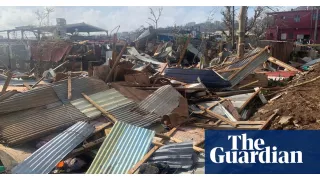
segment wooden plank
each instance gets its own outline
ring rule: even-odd
[[[200,105],[197,106],[202,110],[203,110],[207,111],[205,112],[212,116],[219,119],[220,120],[221,120],[227,123],[228,124],[229,124],[234,127],[238,126],[237,125],[236,123],[231,121],[227,118],[226,118],[223,116],[219,114],[213,112],[207,109]]]
[[[279,110],[277,108],[274,113],[270,116],[269,117],[265,123],[266,124],[264,124],[258,129],[261,130],[262,130],[266,128],[275,117],[277,114]]]
[[[68,154],[64,159],[66,159],[74,157],[90,150],[92,150],[92,149],[97,147],[101,144],[102,144],[106,137],[101,137],[103,138],[100,138],[91,142],[89,142],[76,149],[75,149]]]
[[[83,93],[82,94],[86,100],[87,100],[95,107],[105,116],[113,121],[113,123],[116,123],[117,121],[117,119],[111,114],[105,110],[93,101],[90,97]]]
[[[30,85],[29,84],[25,82],[25,83],[22,84],[29,90],[31,90],[32,89]]]
[[[292,66],[288,65],[290,64],[285,63],[282,61],[273,57],[269,57],[268,60],[269,61],[277,65],[287,69],[290,71],[292,71],[301,72],[301,71]]]
[[[214,103],[209,107],[206,109],[209,110],[220,103],[221,103],[227,99],[222,98],[221,100]]]
[[[255,80],[257,81],[254,81],[239,87],[239,89],[242,89],[248,86],[255,84],[259,82],[259,80]]]
[[[239,112],[242,112],[243,110],[251,101],[261,90],[261,88],[260,88],[257,90],[256,91],[244,104],[240,107]]]
[[[33,88],[37,86],[42,80],[44,80],[45,77],[41,77],[31,88]]]
[[[157,133],[156,132],[156,136],[157,136],[163,139],[171,140],[177,143],[182,143],[183,141],[179,139],[165,135]],[[204,152],[206,151],[202,148],[195,146],[193,146],[193,149],[198,152]]]
[[[131,168],[127,173],[128,174],[132,174],[146,161],[150,158],[155,151],[159,149],[160,146],[154,146],[148,153],[144,155],[144,157]],[[176,127],[172,129],[165,135],[170,136],[177,130],[177,127]],[[164,141],[163,138],[160,142],[161,143],[165,142]]]
[[[13,75],[10,71],[7,73],[7,78],[2,88],[1,95],[5,94],[6,90],[8,87],[11,79]]]
[[[108,82],[110,78],[113,73],[113,72],[117,66],[117,65],[121,58],[123,53],[124,53],[127,47],[127,42],[122,49],[119,55],[118,55],[116,59],[113,63],[113,64],[112,68],[107,76],[106,81],[107,82]]]
[[[68,99],[69,101],[72,97],[72,90],[71,75],[71,71],[68,71]]]

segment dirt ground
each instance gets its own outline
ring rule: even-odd
[[[269,129],[285,129],[283,130],[292,129],[320,129],[320,78],[315,81],[301,86],[287,89],[281,97],[266,105],[260,108],[258,112],[250,119],[255,120],[267,120],[274,110],[279,109],[278,114],[279,116],[272,121]],[[319,76],[320,76],[320,63],[314,67],[314,69],[303,75],[300,75],[300,77],[295,77],[291,83],[286,86],[293,85],[307,81]],[[290,120],[280,121],[281,117],[285,116],[289,116],[293,117]]]

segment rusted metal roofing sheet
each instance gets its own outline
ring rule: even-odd
[[[71,49],[72,45],[70,42],[62,41],[64,40],[58,40],[60,41],[54,40],[56,41],[44,41],[39,44],[39,41],[31,42],[31,51],[32,59],[36,61],[49,61],[56,62],[60,61],[65,54]]]
[[[193,166],[194,162],[193,157],[194,156],[193,143],[191,142],[185,142],[181,143],[175,143],[163,146],[157,150],[149,160],[149,162],[158,163],[166,163],[168,164],[170,168],[178,169],[182,168],[183,169],[189,169]]]
[[[162,116],[170,113],[177,107],[178,107],[181,96],[182,97],[180,93],[174,89],[171,85],[165,85],[156,90],[155,92],[151,94],[145,99],[139,103],[138,108],[149,112],[152,112],[160,116]]]
[[[106,83],[101,80],[97,79],[84,77],[79,77],[81,78],[75,77],[77,78],[72,78],[71,82],[72,92],[72,99],[70,100],[75,100],[84,97],[80,94],[83,93],[89,95],[103,91],[109,89],[109,88]],[[69,81],[65,80],[56,83],[52,86],[57,95],[63,103],[69,102],[67,94],[68,87],[67,82]]]
[[[59,162],[78,145],[88,137],[94,130],[93,126],[85,122],[78,122],[63,132],[58,135],[40,148],[24,161],[12,169],[12,173],[17,174],[47,174],[51,172],[51,171],[56,165]]]
[[[79,121],[84,121],[89,119],[76,108],[69,104],[65,105],[61,105],[61,102],[46,106],[45,108],[36,108],[29,110],[21,111],[0,116],[0,143],[7,144],[18,144],[22,142],[25,142],[41,137],[58,130],[63,130],[73,124]]]
[[[160,119],[158,115],[146,111],[142,111],[136,108],[137,104],[132,101],[124,96],[114,89],[110,89],[105,91],[90,95],[89,97],[104,109],[113,115],[117,120],[125,122],[134,125],[143,127],[147,126]],[[81,98],[70,102],[73,105],[88,117],[88,118],[93,119],[99,117],[101,114],[101,112],[95,108],[92,104],[85,99]]]
[[[232,87],[236,85],[252,72],[263,63],[267,61],[267,60],[270,56],[266,48],[265,49],[255,56],[250,58],[250,60],[244,65],[241,67],[243,68],[238,71],[234,72],[230,77],[229,75],[229,80],[232,86]]]
[[[44,106],[45,105],[59,101],[59,99],[56,94],[54,90],[49,86],[43,86],[45,87],[41,87],[30,90],[22,93],[16,94],[11,97],[0,102],[0,114],[8,113],[12,112],[19,111],[36,107]]]
[[[86,173],[89,174],[124,174],[128,172],[138,161],[142,159],[147,152],[155,133],[154,131],[149,130],[135,126],[124,123],[125,122],[118,121],[113,127],[110,133],[104,141],[91,165]]]

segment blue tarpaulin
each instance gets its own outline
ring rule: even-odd
[[[224,79],[224,78],[214,71],[212,70],[189,69],[176,68],[167,68],[165,71],[165,75],[166,77],[170,77],[176,80],[181,81],[187,83],[198,83],[197,77],[198,78],[199,77],[201,81],[206,87],[211,88],[223,88],[230,87],[231,85],[229,81]]]

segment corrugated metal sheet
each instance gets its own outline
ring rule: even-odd
[[[78,99],[84,97],[80,94],[83,93],[89,95],[102,91],[109,89],[109,88],[106,83],[101,80],[92,78],[81,77],[79,78],[72,78],[71,82],[72,92],[72,100]],[[67,94],[68,85],[67,84],[68,80],[64,80],[56,83],[52,86],[57,95],[63,103],[69,102]]]
[[[44,41],[39,44],[39,42],[35,41],[36,42],[31,42],[31,51],[32,59],[36,61],[48,61],[57,62],[61,60],[65,53],[66,53],[71,49],[72,45],[70,42],[67,42],[63,40],[58,40],[60,41],[55,40],[53,41]]]
[[[155,133],[154,131],[149,130],[131,125],[118,121],[114,126],[109,134],[101,146],[96,156],[88,170],[86,174],[124,174],[128,172],[138,161],[142,159],[147,152]]]
[[[165,63],[160,62],[155,59],[154,59],[151,57],[147,57],[140,55],[138,51],[133,47],[127,47],[127,50],[129,54],[144,62],[153,63],[151,64],[160,65]]]
[[[243,60],[240,61],[237,59],[237,57],[233,57],[228,59],[227,63],[232,63],[236,61],[238,61],[240,62],[237,62],[225,68],[225,70],[229,69],[238,68],[243,66],[248,63],[253,56],[259,53],[262,49],[263,48],[257,48],[245,54]],[[222,76],[227,79],[235,72],[233,71],[229,71],[231,72],[224,72],[220,73],[221,75]]]
[[[21,93],[15,95],[1,102],[0,103],[0,114],[8,113],[12,112],[19,111],[31,108],[42,106],[59,101],[59,99],[56,94],[54,90],[49,86],[43,86],[45,87],[41,87],[37,88]]]
[[[250,62],[248,62],[244,68],[239,71],[236,72],[235,75],[230,76],[229,78],[230,84],[231,82],[232,87],[236,85],[247,76],[251,73],[258,67],[263,63],[267,61],[267,60],[270,56],[267,51],[266,48],[264,51],[259,54],[256,58],[252,60],[253,56],[251,59]]]
[[[117,120],[125,122],[133,125],[145,127],[160,119],[160,117],[156,114],[140,110],[136,108],[137,104],[132,101],[124,96],[114,89],[110,89],[105,91],[90,95],[89,97],[104,109],[113,115]],[[73,105],[88,117],[91,119],[101,116],[101,112],[95,108],[92,104],[85,99],[81,98],[71,102],[72,106]]]
[[[210,111],[211,111],[215,113],[225,117],[232,121],[236,121],[239,120],[240,116],[239,114],[231,102],[227,100],[220,103],[216,103],[219,101],[210,101],[198,103],[197,105],[200,105],[206,108],[207,108],[211,107]],[[194,106],[193,107],[196,112],[199,112],[199,108],[198,108]],[[215,104],[217,104],[213,107],[211,106]]]
[[[176,107],[178,107],[181,96],[182,97],[180,93],[174,89],[171,85],[165,85],[156,90],[155,92],[151,94],[145,99],[139,103],[138,108],[149,112],[153,112],[158,115],[161,116],[171,113]]]
[[[196,69],[191,69],[173,68],[166,68],[164,73],[166,77],[168,77],[187,83],[198,83],[197,77],[198,78],[199,77],[201,81],[206,87],[211,88],[222,88],[229,87],[230,83],[217,73],[216,72],[212,70]]]
[[[52,108],[50,104],[47,108],[37,108],[30,110],[22,111],[6,115],[0,116],[0,143],[11,144],[15,144],[24,143],[31,140],[41,137],[58,130],[63,130],[73,124],[79,121],[84,121],[89,119],[77,109],[70,104],[61,106],[61,101],[60,104],[56,104]]]
[[[85,122],[78,122],[63,132],[58,135],[40,148],[24,161],[20,164],[12,169],[12,173],[17,174],[46,174],[50,173],[57,163],[60,161],[78,145],[83,141],[94,131],[94,127]]]
[[[175,143],[163,146],[157,150],[149,160],[149,162],[158,163],[162,162],[163,163],[167,163],[170,167],[171,168],[179,169],[181,168],[185,169],[189,169],[193,166],[194,160],[193,158],[194,154],[193,146],[192,142],[185,142],[181,143]]]

